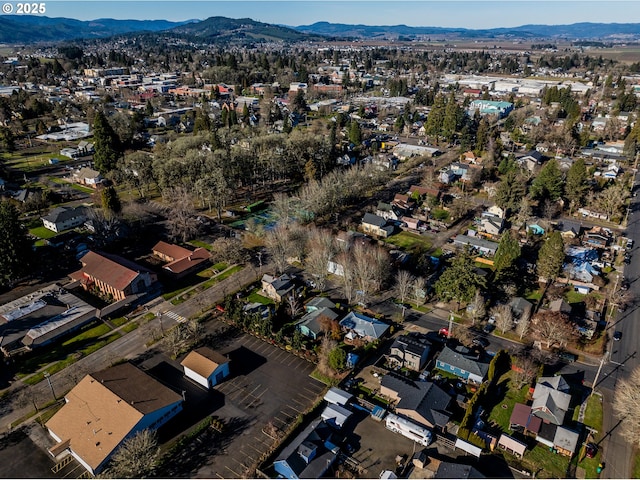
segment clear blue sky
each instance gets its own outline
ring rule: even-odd
[[[164,19],[174,21],[221,16],[236,18],[248,17],[258,21],[296,26],[322,21],[338,23],[377,25],[397,25],[479,28],[509,27],[527,24],[568,24],[580,22],[625,23],[640,23],[640,0],[609,1],[605,0],[580,1],[576,0],[538,1],[514,0],[491,1],[477,0],[473,1],[453,0],[442,1],[422,0],[405,1],[383,0],[359,0],[353,1],[335,0],[313,1],[296,0],[282,1],[260,0],[249,1],[241,0],[230,1],[140,0],[119,1],[115,0],[50,0],[46,2],[47,16],[76,18],[83,20],[102,18],[133,19]]]

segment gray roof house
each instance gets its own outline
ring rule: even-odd
[[[59,207],[55,208],[47,215],[42,218],[44,227],[57,233],[66,230],[80,226],[87,220],[87,208],[83,206],[76,207]]]
[[[444,429],[452,415],[448,410],[452,397],[433,382],[416,382],[390,374],[382,376],[381,382],[380,393],[396,402],[396,413],[409,418],[429,428],[437,428]]]
[[[266,274],[264,274],[262,278],[262,290],[268,297],[278,302],[282,301],[284,297],[294,289],[294,285],[291,277],[286,274],[281,275],[280,277],[276,277]]]
[[[557,425],[562,425],[566,414],[569,408],[571,397],[568,384],[560,375],[553,377],[541,377],[536,385],[533,395],[532,414],[540,418],[544,421]]]
[[[336,320],[340,315],[332,308],[335,308],[335,303],[325,297],[315,297],[304,306],[307,312],[296,324],[296,328],[305,336],[315,339],[322,333],[322,327],[321,318],[327,318],[331,320]]]
[[[387,358],[390,364],[408,368],[415,371],[421,371],[425,366],[430,350],[430,342],[412,336],[402,335],[395,340],[390,349],[390,352]]]
[[[445,346],[440,354],[437,358],[436,363],[437,368],[447,372],[452,373],[458,377],[472,383],[482,383],[488,372],[489,364],[481,362],[476,358],[468,355],[465,351],[453,350]]]
[[[482,238],[467,236],[469,235],[457,235],[454,239],[454,244],[459,245],[468,245],[482,253],[490,255],[495,255],[498,247],[498,242],[493,242]]]
[[[345,338],[352,339],[357,336],[368,341],[373,341],[379,339],[386,333],[389,328],[389,325],[380,321],[352,311],[340,321],[340,326],[348,332]]]
[[[518,320],[522,317],[525,312],[531,312],[534,305],[523,297],[514,297],[509,304],[516,320]]]
[[[336,460],[339,449],[332,442],[333,431],[328,424],[321,419],[316,419],[289,444],[282,451],[274,462],[274,470],[283,478],[291,479],[302,478],[321,478]]]
[[[365,213],[361,224],[363,232],[366,234],[382,238],[385,238],[393,234],[395,227],[392,225],[387,225],[387,220],[377,215],[369,213]]]

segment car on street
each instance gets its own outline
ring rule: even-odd
[[[495,328],[495,325],[491,323],[488,323],[484,326],[483,331],[488,334],[492,332]]]
[[[490,344],[489,340],[483,337],[475,337],[472,342],[473,344],[474,345],[479,346],[483,348],[486,348]]]
[[[615,331],[613,335],[613,340],[616,341],[620,341],[622,337],[622,332],[620,331]]]
[[[625,290],[625,291],[629,289],[630,283],[626,280],[624,280],[621,284],[621,290]]]

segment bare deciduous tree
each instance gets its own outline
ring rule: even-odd
[[[456,325],[453,329],[452,336],[458,340],[462,344],[468,346],[472,343],[474,336],[471,330],[467,327],[463,325]]]
[[[328,276],[328,265],[334,253],[333,236],[329,231],[320,229],[310,229],[308,236],[307,252],[309,252],[305,261],[306,270],[312,275],[316,284],[316,288],[321,291],[325,289]]]
[[[396,273],[395,280],[395,292],[399,300],[402,304],[402,315],[404,318],[405,306],[405,302],[411,294],[415,277],[409,272],[405,270],[400,270]]]
[[[347,303],[351,304],[354,299],[356,289],[355,270],[354,262],[351,256],[348,252],[342,252],[336,256],[336,261],[342,268],[342,272],[341,281],[344,293]]]
[[[540,340],[546,343],[546,347],[549,348],[553,345],[565,346],[572,337],[575,336],[575,330],[569,321],[566,315],[560,312],[547,311],[540,312],[533,318],[533,331]]]
[[[174,359],[186,348],[187,344],[187,339],[186,330],[183,324],[178,323],[175,327],[168,330],[165,335],[163,339],[163,343],[166,347],[171,353]]]
[[[283,273],[287,266],[287,259],[290,254],[290,246],[288,230],[286,226],[278,224],[274,229],[267,233],[265,239],[266,247],[276,268],[276,273]]]
[[[512,377],[517,389],[521,389],[525,385],[531,382],[536,377],[538,370],[538,365],[539,365],[533,357],[529,355],[517,355],[514,359],[512,370],[513,370],[513,377]]]
[[[198,224],[191,195],[187,189],[183,187],[173,187],[163,191],[163,197],[166,203],[170,206],[167,223],[171,236],[175,239],[179,239],[184,242],[196,235],[198,228]]]
[[[478,290],[477,288],[475,296],[471,303],[469,305],[469,310],[473,326],[479,321],[483,319],[486,315],[486,302],[479,288]]]
[[[298,297],[293,294],[289,294],[286,298],[286,304],[289,315],[294,318],[300,313],[302,306],[300,301]]]
[[[498,305],[492,309],[492,313],[496,318],[496,326],[501,332],[503,334],[508,330],[510,330],[513,326],[513,314],[510,305]]]
[[[619,381],[613,403],[613,407],[616,414],[622,421],[620,424],[621,430],[621,434],[629,441],[636,446],[640,446],[640,435],[637,434],[640,430],[640,367],[636,367],[628,377]]]
[[[322,373],[326,375],[332,375],[334,373],[329,364],[329,355],[338,345],[336,341],[325,335],[322,339],[318,355],[318,370]]]
[[[412,285],[412,293],[413,299],[417,306],[420,306],[424,304],[426,300],[426,280],[422,277],[416,277]]]
[[[214,261],[218,261],[226,263],[230,265],[242,263],[246,260],[246,253],[240,240],[234,237],[222,237],[215,240],[212,245],[213,255]]]
[[[111,460],[107,475],[112,478],[142,478],[150,476],[156,468],[160,453],[156,433],[152,430],[146,429],[137,433],[132,437],[124,441],[113,456]]]
[[[530,327],[531,319],[531,308],[527,308],[522,314],[516,326],[515,330],[518,335],[520,340],[528,333]]]

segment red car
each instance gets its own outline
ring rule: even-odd
[[[439,333],[439,335],[448,337],[449,335],[449,331],[448,329],[443,327],[443,328],[440,329],[438,333]]]

